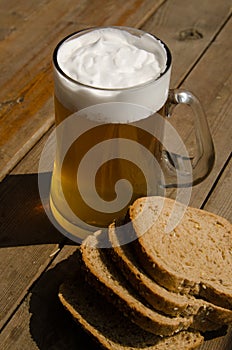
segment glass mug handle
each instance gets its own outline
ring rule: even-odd
[[[162,151],[162,169],[164,173],[165,179],[164,187],[185,187],[195,185],[204,180],[211,171],[214,163],[215,157],[214,148],[210,132],[205,114],[198,99],[190,92],[186,90],[176,89],[170,89],[168,99],[165,105],[165,116],[170,118],[175,107],[176,106],[182,104],[190,106],[193,112],[196,144],[196,154],[192,157],[170,152],[164,149]],[[177,183],[177,177],[176,172],[178,171],[178,177],[182,177],[182,181]],[[191,181],[190,182],[188,175],[191,170]],[[191,169],[189,167],[190,164]]]

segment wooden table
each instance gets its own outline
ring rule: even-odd
[[[199,98],[206,112],[216,151],[216,161],[213,170],[206,180],[193,188],[190,205],[214,212],[231,220],[231,171],[232,167],[231,152],[232,68],[232,37],[231,0],[114,0],[0,0],[0,156],[0,177],[2,181],[0,185],[0,218],[1,222],[0,239],[1,248],[0,253],[1,277],[0,284],[0,324],[2,331],[0,337],[1,349],[24,350],[48,350],[97,349],[88,338],[75,324],[59,303],[57,293],[59,285],[68,275],[73,263],[69,258],[77,248],[75,244],[69,241],[54,228],[46,216],[39,197],[37,181],[37,170],[41,152],[54,122],[51,58],[53,49],[60,39],[74,31],[91,26],[100,25],[123,25],[137,27],[155,34],[168,44],[173,56],[173,67],[171,87],[183,87],[192,90]],[[205,342],[200,350],[232,350],[232,334],[230,330],[225,337]],[[186,128],[180,131],[187,137]],[[180,130],[183,123],[179,123]]]

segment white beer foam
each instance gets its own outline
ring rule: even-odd
[[[67,41],[63,43],[58,52],[58,62],[60,67],[66,75],[83,84],[101,88],[125,88],[130,87],[144,83],[152,79],[156,79],[166,69],[166,53],[162,43],[148,34],[144,34],[140,38],[125,31],[111,28],[102,28],[85,34],[77,38],[72,37]]]
[[[57,62],[64,74],[54,68],[55,94],[57,98],[66,108],[72,112],[94,105],[104,103],[111,103],[119,102],[140,105],[150,111],[155,112],[159,110],[164,104],[168,95],[171,67],[163,74],[166,69],[167,61],[167,54],[164,45],[157,39],[151,35],[141,31],[139,36],[130,33],[123,29],[109,27],[85,31],[75,34],[62,43],[57,54]],[[112,118],[109,114],[109,122],[122,122],[120,116]],[[105,61],[101,59],[103,52],[106,52]],[[142,119],[148,116],[148,114],[136,118]],[[96,64],[93,62],[96,58]]]

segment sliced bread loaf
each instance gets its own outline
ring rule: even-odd
[[[139,260],[141,264],[146,271],[157,283],[171,291],[184,294],[189,294],[202,297],[216,305],[232,310],[232,281],[231,277],[232,265],[232,225],[225,219],[206,211],[188,207],[182,219],[176,228],[169,233],[165,232],[174,204],[177,211],[185,209],[182,204],[177,204],[174,200],[158,197],[139,198],[130,208],[130,217],[132,221],[133,227],[138,238],[134,242]]]
[[[124,238],[124,230],[120,227],[115,227],[115,224],[111,224],[108,231],[110,240],[112,247],[109,251],[112,258],[120,269],[124,276],[144,299],[154,308],[162,312],[167,315],[176,316],[194,316],[195,320],[200,318],[203,320],[207,319],[218,324],[232,324],[232,311],[218,306],[204,300],[188,295],[182,295],[178,293],[168,291],[157,283],[144,272],[137,260],[135,252],[133,248],[133,244],[120,245]],[[133,240],[134,236],[133,230],[127,225],[126,227],[127,231],[126,235]]]
[[[142,300],[132,288],[128,284],[124,277],[119,273],[110,259],[108,259],[103,249],[96,248],[94,247],[99,245],[100,234],[98,237],[92,236],[87,237],[81,246],[82,257],[83,265],[85,269],[85,274],[88,282],[95,287],[101,294],[105,296],[108,301],[113,303],[118,309],[130,318],[130,320],[145,330],[160,335],[172,335],[176,332],[188,329],[192,322],[192,318],[186,319],[181,317],[171,318],[163,315],[153,310],[144,304]]]
[[[89,283],[93,286],[122,312],[130,318],[130,320],[145,330],[158,335],[171,335],[180,331],[185,330],[191,327],[197,330],[205,331],[218,329],[220,326],[206,318],[200,317],[194,320],[193,316],[185,317],[172,317],[166,316],[151,308],[146,303],[130,285],[113,263],[104,252],[104,249],[94,248],[99,245],[99,243],[100,235],[96,236],[90,236],[81,244],[82,259],[86,277]]]
[[[63,305],[72,315],[75,320],[104,348],[110,350],[186,350],[192,350],[197,348],[203,342],[203,338],[199,332],[182,331],[170,337],[160,337],[145,331],[133,324],[116,309],[111,304],[107,303],[105,299],[86,283],[79,273],[74,280],[66,281],[60,288],[59,297]]]

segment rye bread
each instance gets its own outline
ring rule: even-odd
[[[134,230],[138,238],[134,242],[138,257],[141,264],[148,274],[160,285],[171,291],[189,295],[200,296],[216,305],[232,310],[232,281],[231,277],[232,265],[232,226],[227,220],[216,215],[203,210],[188,207],[185,212],[184,216],[176,227],[170,232],[165,232],[174,205],[177,212],[183,210],[183,205],[174,201],[175,200],[159,197],[139,198],[130,208],[130,216]]]
[[[206,331],[219,329],[220,325],[216,324],[205,317],[200,317],[194,318],[193,316],[185,317],[170,317],[162,314],[150,307],[129,284],[106,253],[103,252],[108,250],[106,249],[95,248],[99,245],[98,239],[99,240],[101,235],[96,236],[88,236],[81,246],[83,267],[85,271],[85,275],[88,282],[102,294],[108,301],[112,303],[132,321],[145,330],[152,333],[159,335],[169,336],[182,330],[186,330],[190,327],[197,330]]]
[[[110,225],[108,232],[112,247],[109,251],[112,258],[120,269],[124,276],[144,299],[155,309],[162,312],[167,315],[172,316],[185,316],[183,317],[194,316],[195,321],[197,318],[207,319],[217,324],[232,324],[232,311],[218,306],[204,300],[188,295],[182,295],[178,293],[168,291],[157,283],[144,272],[137,260],[135,252],[133,248],[133,244],[120,245],[123,240],[125,235],[121,227],[115,227],[114,223]],[[133,242],[134,236],[133,229],[127,225],[126,229],[131,231],[126,233],[128,240],[129,236]]]
[[[59,296],[60,300],[64,306],[71,314],[76,322],[81,325],[83,329],[93,337],[102,348],[110,350],[191,350],[195,349],[202,344],[204,339],[199,332],[182,331],[170,337],[160,337],[143,330],[131,322],[109,303],[99,294],[87,284],[82,276],[79,273],[75,278],[62,284],[59,291]]]

